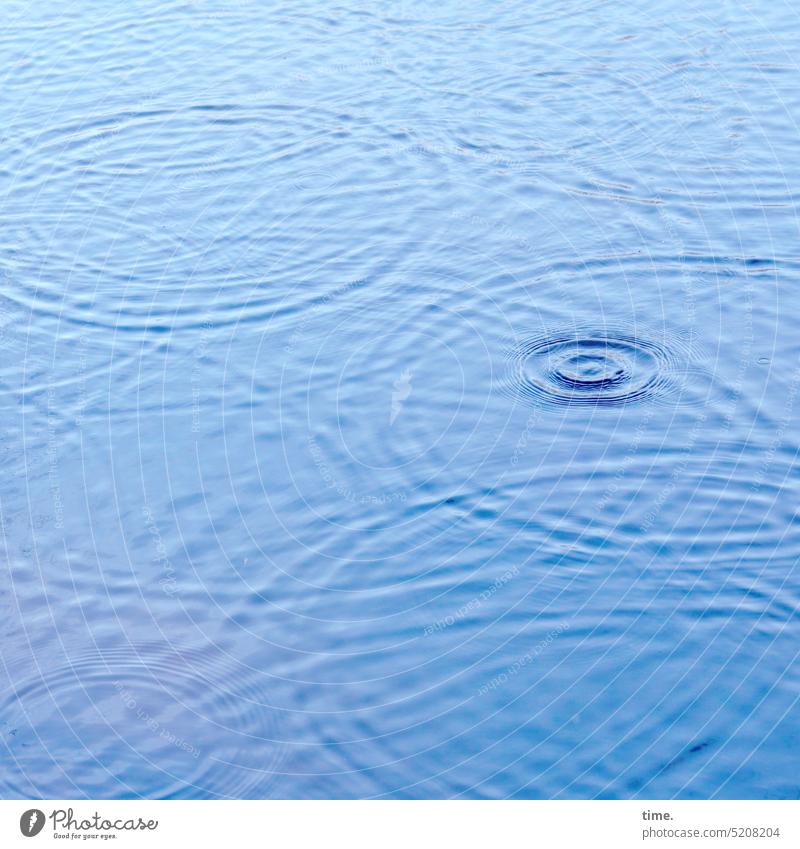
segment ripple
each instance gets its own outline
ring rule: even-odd
[[[150,644],[88,653],[59,668],[22,679],[0,705],[0,732],[7,762],[0,789],[2,797],[154,797],[162,798],[263,796],[282,757],[282,745],[276,741],[276,715],[243,669],[207,653]]]
[[[537,405],[552,406],[590,405],[595,406],[615,406],[664,397],[679,389],[688,366],[687,351],[677,352],[641,336],[606,330],[586,329],[533,337],[514,348],[509,357],[508,387],[512,394]]]

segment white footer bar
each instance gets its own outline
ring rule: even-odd
[[[20,801],[0,801],[0,847],[80,844],[149,847],[191,847],[222,846],[228,849],[259,847],[324,847],[331,845],[357,849],[423,849],[445,847],[492,849],[624,849],[628,847],[762,847],[800,847],[800,802],[794,801],[207,801]]]

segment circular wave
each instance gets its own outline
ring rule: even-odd
[[[3,796],[16,795],[44,797],[145,797],[168,798],[263,796],[283,756],[283,745],[277,741],[276,711],[268,706],[245,670],[209,656],[207,652],[143,646],[95,652],[76,658],[66,666],[40,672],[19,683],[0,705],[0,726],[5,729],[9,758],[0,790]]]
[[[686,363],[671,350],[646,338],[605,330],[588,330],[554,334],[530,339],[517,346],[510,354],[509,383],[513,394],[533,403],[554,406],[590,405],[595,406],[618,406],[665,396],[679,387],[678,376],[686,371]]]

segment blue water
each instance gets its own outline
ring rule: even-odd
[[[800,253],[798,249],[800,20],[790,3],[461,2],[370,4],[212,2],[6,3],[1,41],[0,266],[1,536],[0,797],[798,798],[800,602]]]

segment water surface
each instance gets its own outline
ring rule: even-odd
[[[6,4],[0,44],[3,71],[0,173],[0,341],[2,582],[0,586],[0,797],[797,798],[800,505],[797,200],[800,22],[790,4],[656,3],[642,9],[606,2],[326,4],[175,2]]]

